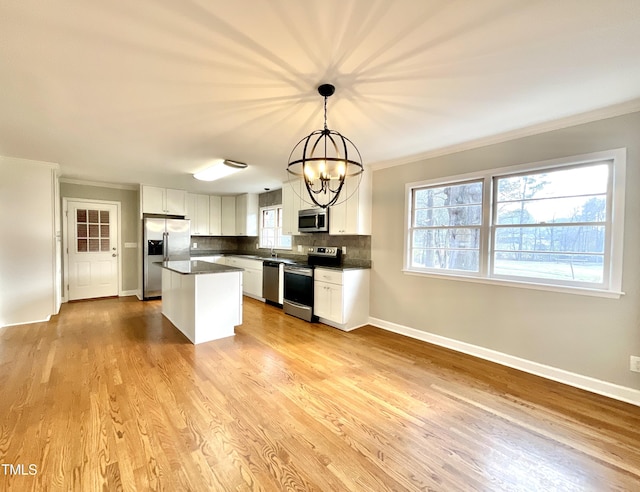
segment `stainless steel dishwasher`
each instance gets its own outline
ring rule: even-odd
[[[263,263],[263,296],[267,302],[276,305],[281,306],[279,301],[280,271],[280,262],[265,260]]]

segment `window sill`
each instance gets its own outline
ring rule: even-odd
[[[450,280],[484,284],[546,291],[603,298],[618,299],[625,294],[624,292],[598,289],[565,286],[550,284],[545,284],[497,279],[493,279],[452,274],[444,274],[421,272],[405,269],[401,270],[406,275],[435,278],[443,280]]]

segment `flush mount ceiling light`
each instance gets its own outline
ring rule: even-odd
[[[193,174],[194,178],[204,181],[213,181],[225,177],[248,167],[246,163],[230,160],[218,160],[216,163],[202,171]]]
[[[336,131],[327,129],[327,98],[334,94],[336,88],[330,84],[323,84],[318,87],[318,92],[324,99],[324,128],[313,132],[298,142],[289,156],[287,171],[293,177],[302,178],[306,188],[308,196],[315,205],[325,208],[338,203],[346,178],[359,176],[360,180],[363,172],[362,158],[356,146],[347,138]]]

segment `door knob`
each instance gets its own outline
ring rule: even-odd
[[[116,257],[117,255],[118,254],[114,253],[113,252],[112,257]]]

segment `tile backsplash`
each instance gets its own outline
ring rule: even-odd
[[[306,257],[308,248],[314,246],[346,247],[345,262],[368,263],[371,259],[371,236],[347,235],[332,235],[321,233],[305,234],[292,237],[292,250],[276,250],[281,257]],[[268,254],[269,250],[265,248],[257,248],[258,237],[226,237],[191,236],[192,253],[211,251],[220,252],[252,254]],[[193,248],[193,243],[197,243],[197,248]],[[298,251],[300,246],[303,251]]]
[[[238,238],[225,236],[226,237],[200,236],[191,236],[191,252],[208,251],[212,251],[231,252],[238,251]],[[193,243],[197,243],[197,248],[193,248]]]
[[[371,236],[349,235],[331,235],[323,233],[314,233],[312,234],[305,234],[292,237],[292,250],[277,250],[280,255],[287,256],[306,256],[308,248],[312,246],[325,246],[346,247],[345,260],[371,261]],[[258,238],[254,238],[238,237],[238,250],[252,254],[263,253],[269,249],[260,249],[256,248]],[[298,246],[302,246],[302,251],[298,251]]]

